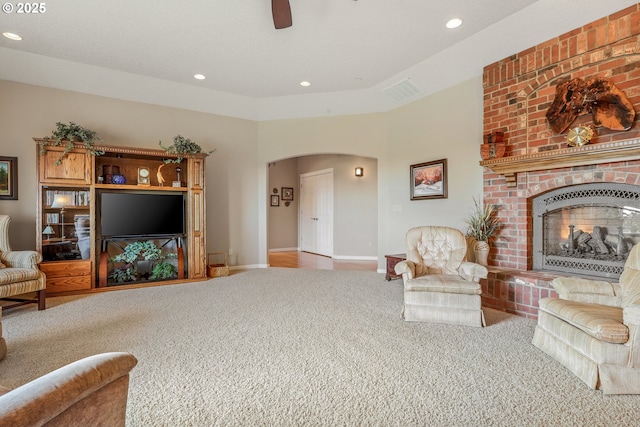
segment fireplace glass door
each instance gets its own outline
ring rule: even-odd
[[[534,268],[617,279],[621,274],[629,251],[640,239],[640,224],[639,187],[622,184],[625,188],[611,189],[612,184],[599,183],[567,187],[544,194],[544,202],[537,198],[534,201]]]

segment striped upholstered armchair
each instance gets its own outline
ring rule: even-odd
[[[419,321],[483,327],[485,323],[481,303],[481,288],[479,280],[487,277],[488,271],[484,266],[466,261],[467,243],[464,234],[457,229],[440,226],[423,226],[410,229],[406,235],[406,261],[399,262],[395,267],[396,274],[402,275],[404,286],[404,299],[403,318],[407,321]]]
[[[592,389],[601,389],[606,394],[640,394],[640,244],[636,244],[628,255],[623,272],[617,283],[574,277],[555,278],[552,283],[560,298],[544,298],[539,300],[538,320],[533,339],[533,344],[570,370]]]
[[[41,254],[36,251],[12,251],[9,242],[8,232],[11,219],[9,215],[0,215],[0,299],[13,302],[9,304],[2,304],[4,309],[30,303],[38,303],[38,310],[44,310],[46,305],[45,294],[46,282],[44,273],[38,269],[38,265],[42,260]],[[24,294],[34,293],[38,296],[34,298],[25,298]]]

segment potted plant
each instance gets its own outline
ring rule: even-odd
[[[60,146],[64,144],[65,149],[56,161],[56,165],[60,165],[62,161],[75,146],[77,142],[82,142],[85,148],[90,154],[98,156],[104,154],[104,152],[95,148],[94,143],[101,141],[96,132],[83,127],[73,122],[66,124],[57,121],[55,130],[53,130],[51,135],[44,138],[54,141],[53,146]],[[41,143],[41,154],[45,154],[44,143]]]
[[[162,145],[162,141],[159,142],[159,144],[166,152],[170,154],[175,154],[179,157],[175,159],[165,159],[165,163],[181,163],[183,159],[184,155],[195,154],[203,153],[200,146],[189,138],[186,138],[180,135],[176,135],[173,140],[173,145],[166,147]],[[215,150],[210,150],[207,154],[212,154]]]
[[[108,277],[118,283],[120,283],[137,280],[139,275],[137,264],[139,260],[152,261],[160,261],[155,263],[148,280],[159,280],[173,278],[177,277],[177,268],[165,259],[175,257],[175,254],[163,254],[161,249],[151,240],[133,242],[129,244],[124,248],[123,252],[113,257],[111,261],[121,264],[112,270]]]
[[[475,240],[474,247],[474,251],[477,263],[486,266],[490,247],[489,240],[500,228],[502,224],[497,215],[498,208],[494,205],[488,203],[483,205],[474,198],[474,206],[470,214],[465,220],[467,227],[467,236],[471,237]]]

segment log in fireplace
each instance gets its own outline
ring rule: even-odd
[[[535,196],[532,201],[533,213],[533,269],[538,270],[548,270],[593,276],[617,280],[622,272],[628,254],[632,246],[640,241],[640,187],[622,183],[603,182],[566,186]]]

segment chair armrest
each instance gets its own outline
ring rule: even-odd
[[[623,312],[623,323],[628,326],[633,325],[640,325],[640,304],[632,304],[624,307]]]
[[[554,279],[551,283],[561,299],[615,306],[620,306],[621,298],[619,294],[619,286],[610,282],[587,279],[576,277],[560,277]]]
[[[412,261],[404,260],[406,261],[401,261],[396,264],[394,268],[396,274],[404,276],[405,274],[407,275],[405,279],[413,279],[415,276],[415,265]]]
[[[47,374],[9,392],[0,397],[0,427],[11,426],[15,427],[44,425],[53,420],[58,421],[53,425],[116,425],[112,420],[122,418],[121,426],[124,424],[128,386],[129,371],[137,364],[137,359],[129,353],[115,352],[95,355],[79,360]],[[89,400],[83,400],[90,396]]]
[[[458,271],[459,275],[466,280],[476,282],[483,278],[487,278],[488,274],[488,269],[481,265],[467,261],[463,261],[460,265]]]
[[[0,261],[8,267],[17,268],[21,268],[38,269],[38,265],[42,260],[42,255],[36,251],[27,250],[23,251],[9,251],[0,253]]]

